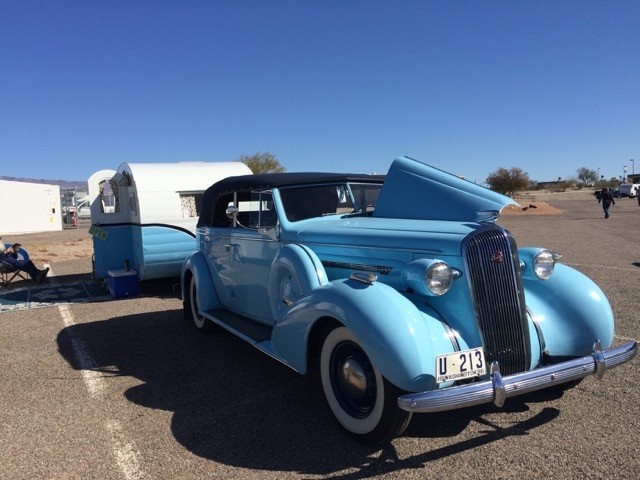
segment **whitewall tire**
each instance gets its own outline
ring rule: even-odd
[[[320,357],[320,374],[322,386],[328,406],[336,420],[348,433],[364,443],[374,444],[386,441],[402,433],[408,424],[412,414],[402,410],[396,405],[399,390],[386,380],[370,359],[353,334],[346,328],[341,326],[330,331],[323,341]]]

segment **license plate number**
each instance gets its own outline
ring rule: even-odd
[[[483,349],[481,347],[443,355],[436,356],[436,379],[437,383],[452,381],[474,377],[486,374],[486,367]]]

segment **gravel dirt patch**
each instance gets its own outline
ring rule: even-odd
[[[26,234],[4,234],[2,240],[5,243],[21,243],[23,248],[28,252],[31,260],[38,266],[44,263],[50,263],[83,258],[90,258],[93,254],[93,243],[91,235],[88,232],[88,225],[85,227],[80,227],[77,229],[65,229],[61,231],[32,233]]]

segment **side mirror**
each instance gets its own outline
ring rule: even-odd
[[[237,207],[233,205],[227,207],[226,212],[225,212],[228,218],[234,220],[236,219],[239,211],[238,207]]]
[[[238,207],[234,205],[229,205],[226,210],[225,212],[227,217],[232,221],[232,225],[234,229],[237,225],[237,218],[239,211]]]

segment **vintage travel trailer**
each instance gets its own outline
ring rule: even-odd
[[[117,170],[102,170],[93,174],[89,179],[89,191],[94,252],[93,266],[96,279],[107,278],[110,271],[130,269],[136,271],[139,281],[179,276],[183,261],[195,248],[195,230],[204,191],[214,182],[230,176],[251,174],[251,170],[242,162],[181,162],[177,163],[122,163]]]

